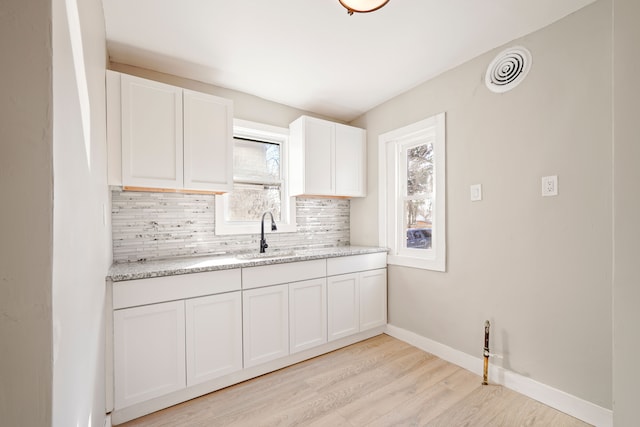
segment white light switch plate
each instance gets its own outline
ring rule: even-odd
[[[546,176],[542,178],[542,196],[558,196],[558,176]]]
[[[482,188],[481,184],[470,185],[470,200],[473,201],[481,201],[482,199]]]

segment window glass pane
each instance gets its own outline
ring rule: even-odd
[[[259,221],[263,213],[267,211],[272,212],[275,220],[280,222],[281,218],[281,189],[280,185],[256,185],[240,184],[236,183],[228,197],[227,221]]]
[[[430,199],[407,200],[404,203],[405,221],[406,248],[431,249],[432,221],[432,203]]]
[[[407,196],[419,195],[426,195],[430,197],[433,190],[433,143],[419,145],[408,149],[407,150],[406,166],[407,170]]]
[[[280,145],[272,143],[253,141],[234,138],[234,179],[265,181],[276,181],[280,179]]]

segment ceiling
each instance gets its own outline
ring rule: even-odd
[[[337,0],[103,0],[108,50],[111,61],[128,64],[188,78],[247,93],[321,115],[348,122],[381,103],[478,55],[545,26],[593,2],[589,0],[393,0],[377,12],[349,15]]]

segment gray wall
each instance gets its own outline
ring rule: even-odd
[[[484,85],[484,73],[490,61],[504,46],[468,62],[368,112],[352,124],[368,128],[369,170],[369,197],[352,201],[351,244],[377,244],[377,154],[378,135],[444,111],[447,115],[447,273],[391,266],[389,270],[389,323],[481,358],[484,319],[492,320],[492,351],[505,355],[503,360],[496,359],[491,362],[606,408],[612,408],[612,305],[611,287],[612,265],[612,173],[611,0],[602,0],[550,26],[506,45],[525,45],[533,55],[533,66],[524,83],[506,94],[491,94]],[[541,197],[541,176],[559,175],[559,197]],[[471,203],[469,199],[469,185],[482,183],[484,201]]]
[[[613,287],[614,309],[613,382],[614,422],[616,426],[638,425],[640,370],[637,358],[640,353],[640,271],[638,267],[640,234],[640,192],[637,187],[640,182],[640,134],[638,128],[638,116],[640,112],[640,57],[639,53],[640,39],[640,27],[637,22],[640,15],[640,3],[636,0],[614,0],[614,192],[614,278]]]
[[[52,274],[52,209],[53,187],[52,138],[51,0],[3,0],[0,4],[0,55],[3,59],[0,83],[0,196],[2,200],[0,232],[0,418],[5,426],[45,426],[51,424],[52,404],[52,317],[51,296]]]

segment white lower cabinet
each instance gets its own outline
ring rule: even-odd
[[[244,354],[244,367],[248,368],[289,355],[289,298],[288,284],[279,285],[253,289],[243,291],[243,332]]]
[[[289,315],[290,337],[290,352],[291,354],[323,344],[327,342],[327,283],[326,278],[320,278],[289,284]]]
[[[359,273],[359,330],[362,331],[387,324],[387,270],[385,268]]]
[[[185,387],[185,331],[184,300],[116,310],[114,314],[114,402],[116,408],[122,408],[176,391]]]
[[[331,341],[387,324],[387,281],[386,254],[381,253],[366,255],[359,255],[328,259],[327,264],[328,275],[327,280],[328,334],[328,340]]]
[[[241,291],[189,299],[185,301],[186,307],[186,362],[187,386],[193,385],[217,378],[238,371],[242,369],[242,310]]]
[[[118,282],[112,284],[113,333],[109,335],[113,338],[113,418],[117,424],[236,382],[337,348],[382,331],[387,319],[386,252],[302,261]]]
[[[340,275],[327,278],[328,298],[328,340],[331,341],[359,332],[359,297],[358,274],[355,273]]]

